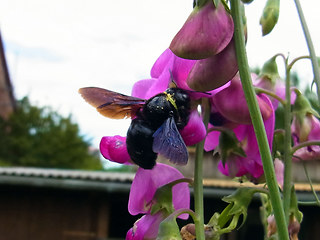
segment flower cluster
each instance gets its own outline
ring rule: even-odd
[[[209,125],[209,130],[212,129],[207,136],[205,143],[205,150],[210,151],[215,149],[221,156],[221,160],[218,167],[223,174],[234,177],[238,177],[246,175],[251,179],[252,177],[256,179],[260,177],[263,173],[263,169],[259,151],[249,112],[242,89],[240,80],[237,74],[231,81],[231,85],[215,94],[211,99],[211,113]],[[273,105],[267,96],[263,94],[258,94],[257,98],[260,109],[261,110],[268,139],[269,145],[272,146],[275,118]],[[235,136],[227,135],[230,130]]]
[[[149,153],[156,158],[157,154],[162,154],[166,157],[175,155],[175,159],[180,157],[181,149],[187,151],[186,146],[192,146],[204,140],[204,151],[211,151],[219,157],[218,169],[222,174],[232,177],[245,177],[255,183],[263,179],[264,170],[256,136],[258,130],[254,128],[238,71],[234,40],[234,23],[227,5],[224,1],[199,0],[188,18],[167,49],[158,58],[151,69],[150,78],[137,81],[132,88],[132,101],[145,102],[131,116],[137,124],[139,138],[143,138],[144,129],[148,129],[148,137],[145,142],[149,146],[148,154],[143,154],[143,147],[135,152],[138,157],[143,156],[148,160]],[[151,165],[138,169],[131,187],[128,208],[130,215],[144,214],[127,233],[126,239],[152,239],[166,234],[166,225],[178,216],[185,220],[189,214],[177,214],[189,208],[190,202],[188,186],[179,170],[164,164],[153,162]],[[278,183],[283,186],[283,167],[281,149],[273,146],[275,134],[275,113],[280,103],[293,105],[293,119],[291,128],[295,152],[292,159],[301,160],[320,159],[320,147],[315,144],[305,144],[320,139],[320,124],[317,113],[313,110],[304,96],[298,91],[293,92],[290,104],[285,101],[285,87],[279,76],[275,56],[265,63],[259,76],[251,74],[253,85],[256,89],[256,98],[261,114],[270,150],[274,150],[276,157],[274,161]],[[132,146],[128,143],[131,135],[126,136],[106,136],[101,139],[100,146],[101,154],[108,160],[123,164],[137,163],[132,154]],[[261,23],[264,34],[268,34],[277,22],[277,11],[272,15],[277,6],[268,1]],[[206,98],[210,105],[208,127],[202,122],[204,114],[203,109],[199,110],[199,103],[201,98]],[[163,113],[165,106],[170,106],[163,118],[154,120],[161,122],[155,126],[148,122],[147,114]],[[253,191],[243,206],[242,210],[235,215],[236,220],[242,213],[245,219],[247,206],[252,197]],[[179,99],[174,97],[173,85],[185,94]],[[182,113],[177,105],[184,98],[189,100]],[[238,200],[224,198],[237,207]],[[145,106],[154,100],[155,104],[147,111]],[[238,220],[231,223],[234,229]],[[270,232],[274,227],[270,222]],[[178,160],[173,162],[182,163]]]
[[[173,39],[170,46],[171,51],[177,56],[186,59],[191,59],[195,60],[193,65],[186,79],[186,84],[194,90],[203,91],[210,91],[222,86],[226,83],[237,73],[238,69],[235,52],[233,37],[234,24],[231,16],[223,3],[219,1],[202,1],[203,3],[196,6],[195,7],[183,26]]]

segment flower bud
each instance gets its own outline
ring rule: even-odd
[[[188,18],[183,26],[173,39],[169,47],[174,54],[182,58],[191,59],[203,59],[214,55],[220,52],[228,45],[232,38],[234,27],[232,17],[226,10],[224,5],[220,2],[215,6],[212,0],[209,0],[204,6],[196,6]]]
[[[309,137],[312,131],[316,131],[319,127],[319,120],[317,120],[314,116],[314,115],[319,117],[318,113],[312,108],[310,103],[308,99],[300,93],[297,96],[293,106],[293,120],[291,130],[292,128],[292,132],[296,138],[296,142],[303,142],[308,140],[312,140]]]
[[[260,19],[260,24],[262,27],[262,32],[263,36],[264,36],[270,33],[273,29],[277,22],[279,17],[279,13],[280,1],[278,0],[268,0],[264,8],[263,13]]]
[[[106,136],[101,139],[100,144],[100,151],[103,156],[107,159],[114,162],[121,163],[127,163],[130,161],[130,157],[127,151],[126,142],[126,137],[122,137],[122,136],[117,135],[115,136]]]
[[[188,76],[187,81],[188,86],[192,89],[199,91],[210,91],[217,88],[222,86],[231,80],[236,74],[238,70],[238,67],[235,50],[234,41],[232,40],[229,44],[223,51],[218,54],[206,59],[196,61]]]
[[[280,78],[276,61],[276,56],[274,56],[266,62],[264,64],[258,77],[259,80],[260,78],[260,82],[262,81],[265,83],[263,87],[262,85],[261,87],[269,90],[273,90],[274,86],[275,86],[278,79]]]

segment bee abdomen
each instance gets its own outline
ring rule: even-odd
[[[155,166],[156,162],[157,154],[152,151],[153,139],[153,135],[155,131],[153,129],[148,122],[140,118],[137,118],[132,121],[127,133],[127,137],[126,142],[127,146],[127,150],[133,162],[145,169],[151,169]]]

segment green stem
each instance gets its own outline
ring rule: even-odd
[[[180,216],[180,215],[185,213],[189,214],[192,218],[194,222],[196,222],[200,219],[199,218],[195,212],[194,212],[190,209],[178,209],[180,210],[176,210],[172,215],[174,215],[176,217]]]
[[[228,205],[221,213],[219,217],[218,223],[220,228],[222,229],[227,223],[230,219],[231,219],[232,215],[229,215],[230,209],[232,209],[233,205],[234,204],[228,204]]]
[[[314,81],[315,81],[317,88],[317,90],[318,100],[320,104],[320,73],[318,63],[310,33],[304,16],[301,5],[299,0],[294,0],[300,20],[301,24],[307,44],[309,51],[309,52],[311,59],[314,77]]]
[[[264,231],[264,239],[266,240],[268,239],[267,235],[268,231],[268,227],[267,216],[268,218],[266,207],[267,201],[263,195],[264,194],[260,194],[260,197],[262,205],[260,208],[260,216]]]
[[[313,187],[313,185],[308,173],[306,165],[304,161],[303,160],[303,165],[305,173],[309,183],[314,196],[319,207],[320,203],[320,202],[316,192]]]
[[[291,198],[292,176],[292,170],[291,137],[291,101],[290,78],[290,72],[291,68],[287,65],[286,70],[286,82],[285,86],[286,92],[286,103],[284,107],[284,128],[285,132],[284,139],[284,175],[283,194],[283,198],[284,210],[287,223],[289,222],[289,213]]]
[[[294,146],[293,148],[292,146],[292,154],[293,154],[298,150],[304,147],[316,145],[320,146],[320,141],[314,140],[313,141],[309,141],[303,142],[299,144]]]
[[[288,232],[283,209],[282,203],[273,165],[273,162],[261,114],[254,89],[252,84],[245,47],[244,34],[241,16],[240,0],[231,0],[231,10],[235,26],[234,33],[236,52],[240,76],[244,92],[247,102],[253,125],[255,131],[263,166],[265,176],[269,191],[271,202],[273,208],[277,226],[279,238],[283,240],[289,240]]]
[[[195,221],[196,234],[197,240],[203,240],[205,239],[204,230],[204,219],[203,196],[203,156],[204,144],[205,140],[202,140],[201,142],[197,144],[196,149],[195,163],[194,176],[194,197],[195,211],[196,213],[199,217],[199,221]],[[203,99],[203,108],[204,112],[203,121],[206,127],[208,126],[210,109],[208,99]]]
[[[306,59],[311,59],[310,56],[301,56],[299,57],[298,57],[292,60],[293,61],[289,64],[288,65],[290,69],[292,68],[295,63],[301,60]]]
[[[254,87],[255,91],[257,94],[262,93],[266,94],[271,97],[275,98],[277,100],[283,105],[285,105],[285,101],[275,93],[271,91],[261,88],[255,87],[255,89]]]
[[[307,206],[318,206],[319,207],[320,206],[319,202],[315,201],[310,202],[298,201],[298,205]]]

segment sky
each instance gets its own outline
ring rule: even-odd
[[[125,135],[131,120],[111,120],[99,115],[94,108],[84,102],[78,93],[78,88],[91,86],[100,87],[130,95],[132,86],[136,81],[150,77],[150,69],[157,58],[169,45],[171,40],[181,27],[192,10],[192,0],[123,0],[119,1],[109,0],[0,0],[0,28],[5,46],[5,51],[10,75],[14,88],[14,93],[17,99],[27,96],[31,99],[32,103],[41,106],[48,106],[65,116],[72,115],[74,121],[78,123],[82,134],[86,135],[86,139],[92,139],[93,146],[97,147],[102,136],[111,135]],[[262,37],[259,21],[265,2],[261,0],[254,0],[252,4],[246,5],[246,11],[248,26],[247,52],[250,66],[261,66],[264,62],[277,53],[289,54],[290,59],[303,55],[307,55],[308,51],[293,1],[281,1],[279,21],[273,32],[266,37]],[[319,14],[320,4],[317,0],[302,1],[302,5],[317,54],[319,55],[320,47]],[[311,64],[307,59],[298,63],[294,68],[305,82],[312,82]],[[279,60],[279,70],[283,72],[283,64]]]

